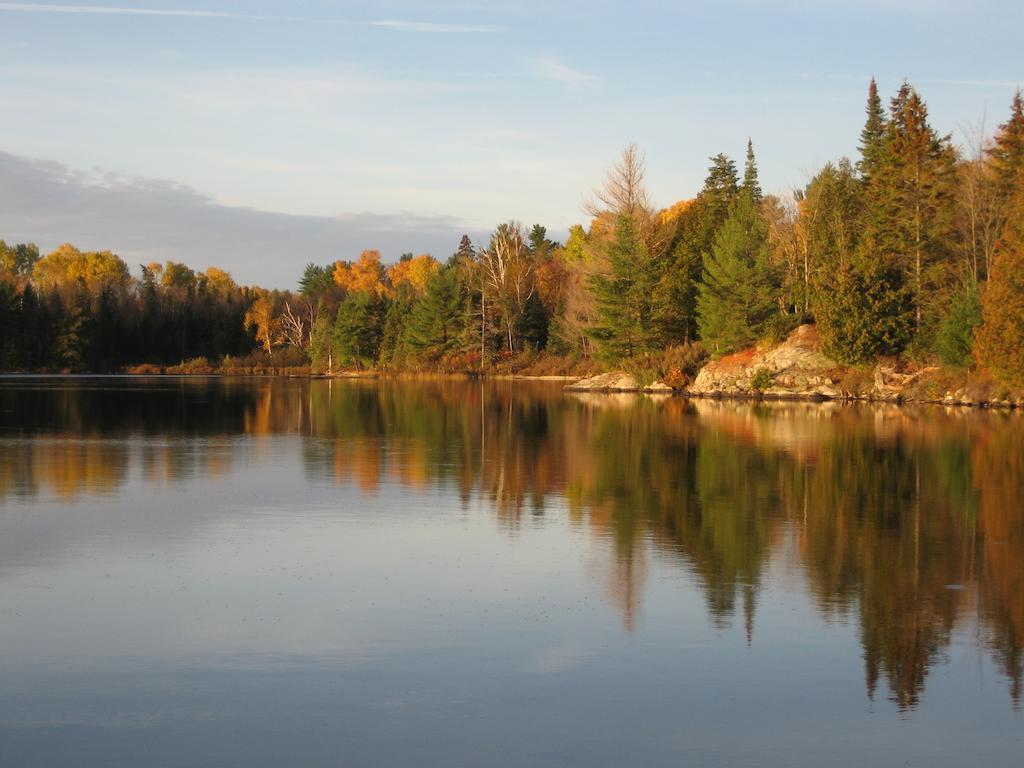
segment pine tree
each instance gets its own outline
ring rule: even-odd
[[[759,183],[758,173],[751,139],[748,139],[746,155],[744,176],[741,191],[749,195],[755,204],[760,204],[763,196]]]
[[[428,281],[425,292],[413,306],[409,320],[407,338],[409,346],[416,354],[431,361],[435,361],[458,349],[462,329],[463,311],[463,301],[460,291],[456,269],[450,267],[433,272]]]
[[[866,107],[867,119],[861,133],[860,145],[861,159],[856,166],[861,176],[865,181],[869,180],[880,164],[884,148],[886,129],[886,121],[885,114],[878,91],[876,81],[872,78],[869,87],[869,93]]]
[[[704,204],[708,220],[712,223],[714,231],[724,222],[739,193],[740,186],[735,163],[725,154],[721,153],[711,158],[712,162],[699,197]]]
[[[948,311],[939,323],[935,348],[940,360],[946,365],[957,366],[968,366],[972,363],[973,339],[975,330],[981,323],[981,309],[978,285],[972,279],[952,297]]]
[[[998,193],[1004,202],[1008,202],[1018,190],[1024,187],[1024,96],[1019,88],[1015,93],[1011,108],[1010,118],[998,128],[988,152],[989,165],[992,169]]]
[[[634,218],[622,214],[617,220],[615,234],[608,248],[608,273],[594,275],[591,279],[591,288],[594,292],[598,318],[590,333],[598,345],[600,353],[605,359],[616,360],[646,351],[651,347],[650,299],[652,284],[652,264],[646,247],[639,235]]]
[[[898,270],[878,260],[857,258],[851,261],[837,264],[825,274],[818,287],[815,316],[824,351],[837,361],[848,364],[866,363],[883,354],[896,354],[903,350],[911,336],[913,315],[911,293],[902,285],[903,276]]]
[[[956,155],[948,135],[940,137],[929,124],[926,106],[916,91],[905,82],[892,101],[882,151],[866,187],[866,224],[861,247],[866,258],[880,259],[885,268],[895,267],[904,273],[903,284],[911,290],[914,304],[914,329],[919,349],[929,346],[937,322],[944,310],[944,303],[955,289],[956,279],[952,269],[951,251],[955,212]]]
[[[409,351],[408,330],[412,310],[417,300],[414,288],[407,282],[403,282],[395,290],[395,294],[389,303],[387,311],[384,317],[379,354],[378,358],[381,365],[385,367],[401,365]]]
[[[356,291],[349,294],[339,307],[332,334],[332,348],[335,365],[368,368],[372,367],[377,359],[381,341],[383,321],[386,310],[385,302],[375,293],[367,291]]]
[[[453,256],[455,260],[461,261],[465,260],[472,261],[476,260],[476,251],[468,235],[463,234],[457,250]]]
[[[777,310],[774,293],[775,279],[770,261],[767,228],[750,194],[742,193],[738,199],[729,217],[717,235],[711,255],[705,262],[703,280],[698,292],[697,309],[700,334],[706,348],[714,354],[723,354],[751,344],[762,337]]]

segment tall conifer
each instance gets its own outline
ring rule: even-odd
[[[989,163],[994,175],[998,194],[1007,202],[1017,190],[1024,186],[1024,98],[1019,88],[1015,93],[1011,108],[1010,118],[998,128],[988,152]]]
[[[712,252],[705,262],[703,282],[699,288],[697,307],[699,328],[702,340],[710,352],[720,354],[733,351],[756,341],[764,335],[768,324],[776,312],[774,271],[770,262],[767,227],[751,195],[745,191],[741,193],[728,218],[716,237]]]
[[[752,144],[752,140],[748,139],[748,143],[746,153],[744,176],[741,191],[750,195],[751,199],[756,205],[760,203],[763,197],[758,178],[758,173]]]
[[[943,308],[942,304],[956,284],[950,256],[955,212],[956,154],[948,136],[941,136],[929,125],[926,105],[912,86],[905,82],[892,100],[880,157],[868,180],[866,199],[866,223],[862,245],[865,258],[880,260],[885,267],[895,267],[905,274],[903,282],[912,292],[914,304],[914,323],[919,342],[926,345]]]
[[[862,178],[868,181],[880,163],[884,148],[886,128],[886,117],[875,79],[871,78],[866,108],[867,119],[861,133],[860,148],[861,158],[857,165]]]

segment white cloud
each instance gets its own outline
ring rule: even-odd
[[[577,88],[595,83],[599,79],[594,75],[578,70],[566,64],[556,57],[542,57],[531,60],[530,64],[532,73],[537,77],[559,83],[569,88]]]
[[[427,33],[492,33],[500,31],[498,27],[490,25],[481,25],[446,23],[403,20],[372,20],[364,23],[369,26],[380,27],[398,30]]]
[[[115,6],[74,5],[10,2],[0,2],[0,12],[37,13],[52,14],[172,17],[284,22],[309,22],[358,25],[421,33],[493,33],[500,30],[496,26],[397,19],[369,20],[365,21],[345,19],[263,15],[211,10],[142,8]]]
[[[270,17],[206,10],[176,9],[153,9],[110,6],[68,5],[33,3],[0,2],[0,11],[34,13],[71,14],[114,15],[194,17],[204,18],[255,19],[266,20]]]

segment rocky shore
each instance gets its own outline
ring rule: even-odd
[[[748,349],[708,362],[685,388],[675,390],[660,381],[640,383],[628,373],[611,372],[581,380],[567,386],[565,390],[575,392],[617,392],[676,393],[694,397],[733,399],[749,398],[783,400],[853,400],[887,402],[923,402],[970,406],[1024,408],[1024,399],[984,377],[934,366],[917,367],[898,360],[880,360],[872,367],[846,367],[829,358],[822,350],[816,326],[802,325],[794,330],[783,342],[773,347]]]

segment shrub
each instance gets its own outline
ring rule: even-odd
[[[621,365],[622,369],[633,377],[641,387],[660,381],[676,389],[681,389],[694,377],[708,357],[704,348],[698,341],[669,347],[661,351],[644,353],[624,360]]]
[[[766,367],[761,367],[755,371],[751,379],[751,387],[758,392],[762,392],[771,387],[774,377],[772,371]]]

